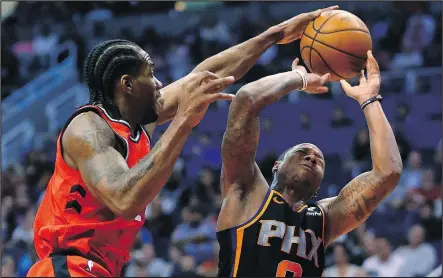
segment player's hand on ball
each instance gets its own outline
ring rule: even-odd
[[[373,56],[371,51],[367,51],[367,57],[368,55],[366,66],[367,74],[367,78],[365,77],[364,70],[362,70],[360,77],[358,86],[351,86],[348,82],[344,80],[340,80],[343,89],[348,96],[356,100],[361,104],[370,98],[379,94],[381,80],[379,67],[377,62]]]
[[[306,75],[307,81],[307,86],[305,90],[304,91],[311,94],[325,93],[328,92],[328,87],[324,86],[327,82],[330,76],[330,74],[328,73],[321,76],[317,74],[313,73],[308,73],[305,67],[301,66],[298,65],[299,60],[300,59],[296,58],[293,63],[292,66],[292,70],[296,70],[296,69],[302,72]]]
[[[320,16],[322,12],[339,9],[339,6],[337,5],[326,8],[314,11],[300,14],[275,26],[277,28],[283,32],[283,38],[276,43],[280,44],[286,44],[294,41],[300,39],[309,22]]]

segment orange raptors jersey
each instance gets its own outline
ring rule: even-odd
[[[57,254],[82,256],[105,267],[112,276],[119,276],[124,263],[129,260],[129,254],[137,235],[145,220],[145,211],[140,211],[136,218],[129,221],[117,216],[95,198],[87,189],[79,171],[68,166],[63,159],[61,151],[61,137],[65,129],[63,129],[57,140],[57,152],[54,172],[50,180],[35,219],[34,226],[34,240],[37,253],[40,259]],[[144,127],[139,128],[136,138],[131,138],[131,129],[126,121],[112,119],[102,107],[90,105],[86,105],[78,109],[66,123],[65,128],[74,117],[83,112],[94,111],[108,123],[116,135],[124,141],[126,146],[126,153],[125,158],[129,168],[133,167],[137,162],[148,154],[150,150],[150,139]]]

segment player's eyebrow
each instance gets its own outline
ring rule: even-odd
[[[311,148],[306,147],[302,147],[302,148],[296,150],[296,151],[300,151],[306,153],[308,153],[313,152],[315,155],[317,157],[323,160],[324,160],[324,157],[317,151]]]

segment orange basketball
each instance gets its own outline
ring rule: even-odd
[[[353,14],[349,12],[341,10],[337,10],[324,13],[313,21],[309,23],[302,36],[300,44],[301,54],[303,61],[310,71],[321,75],[327,73],[331,74],[330,81],[337,81],[341,79],[350,79],[357,75],[365,66],[367,55],[367,51],[372,49],[372,40],[368,28],[362,20]]]

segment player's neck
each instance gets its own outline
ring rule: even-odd
[[[127,105],[121,101],[116,101],[121,115],[121,119],[129,123],[131,130],[132,135],[135,135],[138,129],[138,125],[139,125],[141,121],[140,117],[141,113],[137,113],[136,109],[129,109],[129,105]]]
[[[283,198],[289,205],[294,211],[296,211],[306,203],[294,193],[292,190],[288,190],[281,186],[280,187],[278,183],[274,185],[274,190],[282,194]]]

